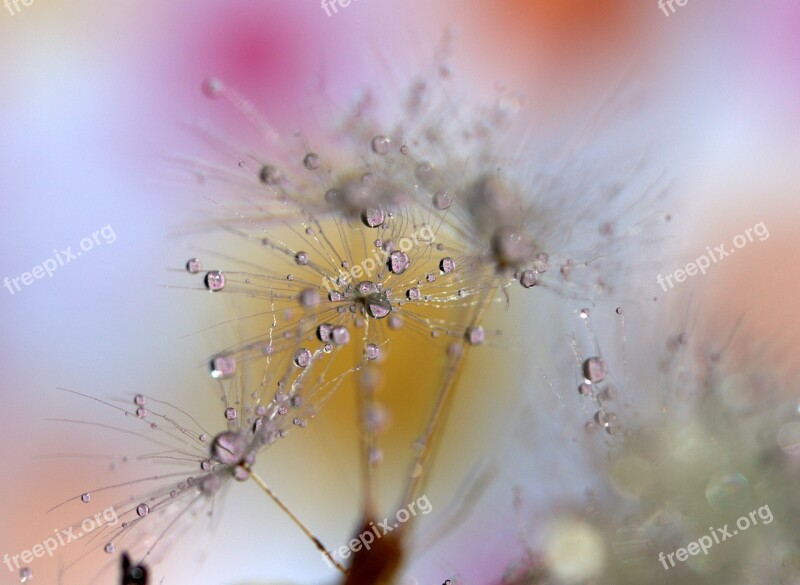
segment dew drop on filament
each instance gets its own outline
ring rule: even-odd
[[[142,517],[142,518],[148,515],[150,511],[150,509],[148,505],[144,503],[143,503],[136,507],[137,516]]]

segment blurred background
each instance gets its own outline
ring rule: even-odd
[[[536,120],[562,127],[622,87],[640,87],[645,121],[636,140],[658,144],[650,164],[664,169],[671,191],[672,234],[659,254],[670,271],[761,221],[769,228],[769,239],[754,242],[735,257],[663,295],[652,273],[641,285],[663,304],[698,303],[711,328],[727,328],[746,312],[750,336],[771,341],[776,363],[792,368],[800,322],[794,303],[800,279],[792,261],[800,243],[796,228],[800,209],[800,6],[790,0],[692,1],[667,16],[654,0],[356,0],[330,17],[316,0],[229,1],[181,0],[151,5],[125,0],[36,1],[0,9],[0,278],[13,279],[105,227],[114,234],[69,263],[18,291],[0,288],[3,421],[0,425],[0,553],[13,555],[41,541],[76,514],[45,511],[108,477],[86,478],[81,459],[53,462],[52,455],[89,453],[99,438],[48,418],[81,418],[88,406],[58,387],[126,401],[134,392],[167,393],[176,404],[215,408],[203,360],[212,350],[207,337],[192,335],[225,314],[207,295],[185,289],[177,276],[188,256],[181,241],[168,237],[202,202],[172,179],[168,157],[196,153],[200,147],[185,125],[200,122],[224,129],[234,114],[201,96],[201,80],[214,74],[240,90],[280,131],[291,132],[306,121],[308,103],[322,95],[344,108],[367,86],[379,87],[384,101],[429,63],[447,29],[454,34],[453,79],[477,98],[503,86],[521,94]],[[250,581],[332,582],[335,578],[302,536],[253,488],[227,499],[217,532],[166,561],[177,572],[203,554],[202,583],[236,584]],[[324,438],[337,422],[320,418],[268,457],[269,480],[325,540],[344,543],[359,509],[354,461],[327,446]],[[520,476],[500,478],[492,530],[501,536],[492,546],[475,546],[476,539],[492,540],[479,520],[453,540],[441,539],[419,570],[419,583],[440,583],[446,567],[467,577],[494,569],[499,576],[515,556],[511,487],[524,485],[529,498],[545,509],[576,470],[543,457],[532,467],[552,470],[551,482],[536,482],[535,469],[520,466]],[[446,442],[443,451],[464,475],[501,441],[488,434],[485,442]],[[539,415],[535,433],[542,445],[525,456],[536,459],[574,433]],[[503,426],[503,411],[485,418],[468,390],[453,412],[461,421]],[[56,583],[57,560],[37,559],[31,564],[37,583]],[[91,572],[78,567],[63,582],[80,584]],[[435,495],[453,492],[448,483],[429,492],[435,508]],[[85,544],[76,542],[64,556],[81,556]],[[0,583],[17,581],[0,565]]]

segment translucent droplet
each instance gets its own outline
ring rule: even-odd
[[[213,77],[209,77],[204,79],[201,86],[202,93],[208,98],[215,99],[219,97],[224,88],[224,84],[218,79]]]
[[[206,287],[211,291],[218,291],[222,290],[225,286],[226,280],[224,273],[222,271],[214,270],[206,273],[204,282]]]
[[[350,339],[350,335],[348,330],[343,326],[336,326],[331,329],[330,336],[331,340],[334,344],[339,346],[344,345],[348,343]]]
[[[141,419],[145,418],[148,414],[148,412],[145,407],[138,407],[136,410],[136,416]]]
[[[228,407],[227,409],[226,407],[224,414],[226,419],[229,420],[233,420],[237,419],[238,415],[237,409],[233,407]]]
[[[150,509],[148,505],[144,503],[142,503],[137,506],[136,511],[137,515],[142,518],[148,515],[150,511]]]
[[[89,503],[91,500],[91,494],[89,493],[85,493],[80,496],[82,503]]]
[[[362,216],[361,216],[363,223],[368,227],[375,228],[384,224],[386,217],[385,211],[381,208],[367,208],[362,211]]]
[[[435,274],[431,272],[432,273],[427,273],[425,278],[427,282],[431,283],[435,282],[436,278],[436,276]]]
[[[146,398],[143,394],[138,394],[134,396],[134,404],[138,406],[144,406],[146,403]]]
[[[386,155],[389,151],[390,146],[391,142],[389,138],[382,135],[378,135],[373,138],[371,142],[371,147],[374,153],[381,155]]]
[[[104,547],[104,551],[108,554],[110,554],[114,553],[115,549],[115,545],[113,543],[109,542]]]
[[[194,274],[199,273],[202,269],[202,263],[200,259],[196,258],[192,258],[187,261],[186,265],[186,269],[189,273]]]
[[[365,301],[365,305],[368,313],[372,318],[381,319],[389,315],[392,309],[392,306],[386,294],[384,293],[374,293],[369,295]]]
[[[445,210],[449,208],[452,204],[452,199],[450,195],[445,191],[438,191],[433,195],[432,202],[434,207],[439,210]]]
[[[306,427],[307,423],[302,419],[297,417],[293,419],[293,424],[302,428]]]
[[[585,396],[593,394],[592,393],[592,388],[591,384],[587,383],[581,383],[578,389],[580,394]]]
[[[325,343],[330,342],[330,335],[334,325],[327,323],[323,323],[318,326],[317,331],[317,336],[319,340]]]
[[[484,330],[482,326],[476,326],[472,327],[469,327],[466,332],[466,339],[469,344],[474,346],[479,345],[483,343],[485,339],[485,334]]]
[[[455,260],[449,257],[444,257],[440,262],[439,267],[442,273],[446,274],[454,271],[456,267],[456,263]]]
[[[714,475],[708,482],[705,493],[708,502],[715,510],[720,511],[730,508],[735,508],[747,502],[750,496],[750,490],[748,482],[745,476],[737,472],[733,472]]]
[[[295,254],[295,262],[299,265],[303,266],[307,265],[309,261],[309,257],[307,252],[303,251],[300,251]]]
[[[216,436],[211,447],[211,453],[214,458],[221,463],[228,466],[235,465],[244,459],[249,445],[248,440],[242,433],[230,431],[226,431]]]
[[[592,357],[584,361],[583,366],[583,374],[585,379],[592,383],[598,383],[605,379],[607,372],[607,367],[604,361],[598,357]]]
[[[24,567],[20,569],[19,575],[21,583],[25,583],[31,581],[33,577],[31,568]]]
[[[200,488],[201,492],[207,495],[212,495],[216,493],[221,486],[221,479],[216,475],[212,474],[204,477],[200,480]]]
[[[390,254],[388,266],[390,271],[394,274],[399,275],[406,271],[410,265],[410,261],[408,255],[401,251],[396,250]]]
[[[374,282],[368,281],[363,281],[358,283],[357,290],[360,295],[365,297],[375,292],[377,288]]]
[[[301,348],[296,351],[294,355],[294,363],[299,367],[303,368],[307,367],[311,364],[312,360],[312,352],[305,348]]]
[[[792,422],[783,425],[778,432],[777,439],[778,444],[785,453],[793,456],[800,455],[800,423]]]
[[[378,358],[380,353],[379,347],[375,344],[370,343],[366,347],[365,354],[368,360],[374,360]]]
[[[403,327],[403,322],[401,318],[395,315],[389,316],[388,324],[389,328],[393,330],[398,330]]]
[[[268,185],[274,185],[281,181],[281,173],[276,167],[269,165],[263,165],[259,173],[259,179],[263,184]]]
[[[204,471],[210,471],[212,467],[212,463],[210,459],[205,459],[201,461],[201,469]]]
[[[408,289],[406,295],[409,300],[419,300],[421,297],[421,292],[419,288],[416,287]]]
[[[301,292],[298,297],[299,302],[303,307],[308,308],[312,308],[318,305],[320,301],[319,293],[316,289],[310,288],[302,291]]]
[[[536,271],[528,269],[529,270],[523,270],[520,274],[519,281],[521,285],[525,288],[531,288],[538,284],[538,275]]]
[[[408,155],[409,151],[409,149],[407,145],[403,144],[400,148],[400,153],[405,156]]]
[[[331,302],[338,302],[342,300],[342,296],[340,292],[336,291],[330,291],[328,297]]]
[[[537,259],[533,263],[533,269],[537,272],[541,274],[547,271],[549,267],[548,263],[549,259],[546,254],[541,253],[537,255]]]
[[[532,252],[530,244],[526,238],[519,232],[505,228],[501,228],[496,231],[492,237],[491,245],[496,261],[501,265],[516,266],[529,260]]]
[[[623,307],[620,306],[616,308],[615,311],[617,315],[622,315],[623,313]]]
[[[341,194],[338,190],[334,189],[329,189],[325,194],[325,201],[330,204],[337,204],[341,199]]]
[[[303,164],[306,169],[311,170],[316,170],[320,165],[320,157],[315,152],[310,152],[304,157]]]
[[[606,427],[608,420],[606,412],[602,410],[598,410],[595,414],[594,419],[596,423],[602,427]]]
[[[231,377],[236,371],[236,360],[234,356],[217,356],[211,360],[211,376],[216,379],[223,379]]]

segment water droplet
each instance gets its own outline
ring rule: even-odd
[[[186,265],[186,269],[189,273],[194,274],[199,273],[202,269],[202,263],[200,259],[196,258],[192,258],[187,261]]]
[[[309,257],[307,252],[303,251],[300,251],[295,254],[295,262],[299,265],[303,266],[307,265],[309,261]]]
[[[248,446],[248,439],[242,433],[230,431],[226,431],[216,436],[211,447],[211,453],[214,458],[221,463],[228,466],[234,465],[243,460],[247,452]]]
[[[281,181],[281,173],[276,167],[269,165],[263,165],[259,173],[259,179],[263,184],[268,185],[274,185]]]
[[[378,358],[380,353],[379,347],[375,344],[370,343],[366,347],[365,354],[368,360],[374,360]]]
[[[590,314],[590,310],[588,308],[584,308],[580,311],[579,315],[581,319],[586,319],[588,318]]]
[[[312,360],[312,352],[305,348],[301,348],[296,351],[294,355],[294,363],[299,367],[303,368],[307,367],[311,364]]]
[[[445,210],[449,208],[452,204],[452,199],[450,195],[445,191],[438,191],[433,195],[432,202],[435,208],[439,210]]]
[[[241,482],[247,480],[249,477],[249,473],[245,467],[241,465],[237,465],[233,471],[233,475],[234,479]]]
[[[338,203],[341,198],[341,194],[338,190],[334,189],[329,189],[325,194],[325,201],[328,203],[333,205]]]
[[[148,412],[145,407],[138,407],[136,410],[136,416],[141,419],[145,418],[147,416]]]
[[[401,318],[395,315],[389,316],[388,324],[389,328],[393,330],[398,330],[403,327],[403,322]]]
[[[466,332],[466,339],[469,344],[474,346],[479,345],[483,343],[485,339],[485,334],[484,330],[482,326],[476,326],[472,327],[469,327]]]
[[[359,294],[365,297],[376,291],[376,286],[374,282],[368,281],[359,282],[356,288]]]
[[[141,394],[137,394],[134,398],[134,404],[138,406],[144,406],[146,403],[146,398],[145,396]]]
[[[234,356],[218,356],[213,358],[210,365],[211,367],[211,376],[216,379],[223,379],[231,377],[236,371],[236,361]]]
[[[407,254],[401,251],[394,251],[390,254],[388,266],[391,272],[397,275],[401,274],[409,268],[410,264],[409,258]]]
[[[549,267],[548,261],[549,259],[547,255],[543,253],[537,254],[537,259],[533,263],[533,269],[537,272],[541,274],[547,271]]]
[[[207,495],[212,495],[216,493],[221,486],[221,480],[217,475],[213,474],[203,477],[200,481],[200,488],[201,492]]]
[[[316,170],[320,165],[320,157],[315,152],[310,152],[304,157],[303,164],[306,169],[311,170]]]
[[[237,409],[232,407],[228,407],[227,409],[226,407],[224,414],[226,419],[229,420],[233,420],[237,419],[238,415]]]
[[[213,270],[206,273],[204,281],[206,286],[209,290],[214,292],[222,290],[225,286],[226,280],[224,273],[221,271]]]
[[[419,300],[421,297],[421,292],[419,288],[416,287],[408,289],[406,295],[409,300]]]
[[[204,471],[210,471],[212,467],[212,463],[210,459],[205,459],[201,461],[201,469]]]
[[[408,155],[409,151],[409,149],[407,145],[403,144],[400,148],[400,153],[404,156]]]
[[[25,583],[29,581],[33,578],[31,569],[27,567],[20,568],[20,579],[21,583]]]
[[[607,372],[607,367],[604,361],[598,357],[592,357],[584,361],[583,366],[583,375],[586,380],[592,383],[600,382],[605,379]]]
[[[202,442],[206,442],[209,440],[209,436],[205,433],[203,433],[199,435],[199,440]]]
[[[343,326],[336,326],[331,329],[330,336],[331,340],[334,344],[339,346],[344,345],[348,343],[350,339],[350,335],[348,330]]]
[[[315,289],[310,288],[302,291],[301,292],[298,297],[299,302],[303,307],[308,308],[312,308],[318,305],[320,301],[319,292]]]
[[[115,545],[113,543],[109,542],[104,547],[104,551],[108,554],[110,554],[114,553],[115,549]]]
[[[381,155],[386,155],[389,151],[391,141],[388,137],[381,135],[377,135],[372,139],[371,143],[371,147],[374,153]]]
[[[603,427],[607,425],[608,421],[607,414],[603,410],[599,410],[594,414],[594,419],[597,424]]]
[[[321,342],[326,343],[330,341],[330,335],[333,327],[334,326],[328,323],[323,323],[318,326],[317,331],[317,337]]]
[[[585,396],[593,394],[592,393],[592,388],[591,384],[587,383],[581,383],[578,388],[580,394]]]
[[[538,284],[538,275],[536,271],[528,269],[522,271],[519,277],[519,281],[521,285],[525,288],[531,288]]]
[[[616,308],[615,311],[617,315],[622,315],[623,313],[623,307],[620,306]]]
[[[386,217],[385,211],[381,208],[367,208],[362,211],[361,219],[367,227],[375,228],[384,224]]]
[[[342,296],[340,292],[336,291],[330,291],[328,297],[331,302],[338,302],[342,300]]]
[[[439,267],[442,273],[446,274],[454,271],[456,267],[456,263],[455,260],[449,257],[444,257],[440,262]]]
[[[83,503],[89,503],[91,500],[91,494],[89,493],[83,493],[80,498]]]
[[[143,518],[144,517],[148,515],[150,511],[150,509],[148,505],[144,503],[141,504],[136,507],[136,512],[138,516]]]
[[[367,311],[371,317],[378,319],[385,318],[392,311],[392,306],[386,294],[384,293],[373,293],[366,298],[365,303]]]

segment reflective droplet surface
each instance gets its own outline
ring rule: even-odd
[[[394,330],[398,330],[402,328],[403,322],[401,318],[395,315],[391,315],[388,320],[388,325],[390,329]]]
[[[145,418],[148,414],[148,412],[145,407],[138,407],[136,410],[136,416],[141,419]]]
[[[363,281],[358,284],[356,288],[358,292],[358,294],[365,297],[375,292],[377,289],[376,285],[370,281]]]
[[[248,440],[242,433],[230,431],[226,431],[216,436],[212,444],[211,451],[212,457],[224,465],[231,466],[236,464],[244,459],[248,448]]]
[[[592,357],[584,361],[583,366],[583,374],[585,379],[592,383],[600,382],[605,379],[607,372],[607,367],[604,361],[598,357]]]
[[[237,409],[232,407],[228,407],[227,409],[226,407],[224,414],[226,419],[229,420],[233,420],[237,419],[238,415]]]
[[[439,210],[445,210],[449,208],[452,204],[452,199],[450,195],[445,191],[438,191],[433,195],[432,202],[434,207]]]
[[[368,360],[374,360],[378,358],[380,354],[379,347],[375,344],[370,343],[366,347],[365,354]]]
[[[311,364],[312,360],[312,352],[305,348],[300,348],[295,352],[294,359],[294,363],[299,367],[303,368],[307,367]]]
[[[320,300],[319,294],[317,290],[309,288],[302,291],[299,295],[298,299],[301,305],[306,308],[313,308],[319,304]]]
[[[348,330],[343,326],[336,326],[331,329],[330,336],[331,340],[334,344],[339,346],[344,345],[348,343],[350,339],[350,334]]]
[[[593,394],[592,393],[592,389],[591,384],[587,383],[581,383],[578,389],[580,394],[585,396]]]
[[[234,356],[217,356],[211,360],[211,376],[216,379],[223,379],[231,377],[236,371],[236,361]]]
[[[108,554],[113,554],[115,550],[115,546],[113,543],[109,542],[104,547],[104,551]]]
[[[223,272],[217,270],[213,270],[206,273],[205,280],[204,279],[205,285],[209,290],[214,292],[222,290],[225,286],[226,282],[226,278]]]
[[[150,509],[148,505],[144,503],[137,505],[136,512],[139,517],[144,517],[148,515],[150,511]]]
[[[389,315],[392,309],[392,306],[386,294],[382,293],[372,293],[365,300],[365,306],[368,313],[372,318],[381,319]]]
[[[205,459],[201,461],[201,469],[204,471],[210,471],[212,468],[212,463],[210,459]]]
[[[319,325],[317,329],[317,336],[319,340],[325,343],[330,342],[330,335],[334,325],[328,323],[324,323]]]
[[[456,264],[455,260],[449,257],[444,257],[440,262],[439,267],[441,272],[445,274],[454,272],[456,268]]]
[[[380,155],[386,155],[389,151],[390,146],[391,142],[389,138],[383,135],[377,135],[372,139],[371,143],[371,147],[374,153]]]
[[[296,264],[303,266],[307,265],[309,261],[309,257],[307,252],[303,251],[300,251],[295,254],[295,260]]]
[[[274,185],[280,182],[281,178],[281,172],[276,167],[269,165],[263,165],[259,173],[259,179],[263,184],[268,185]]]
[[[224,89],[224,84],[218,79],[213,77],[209,77],[204,79],[201,86],[201,90],[204,95],[209,98],[214,99],[218,98]]]
[[[519,281],[521,285],[525,288],[531,288],[538,283],[538,275],[536,271],[528,269],[529,270],[523,270],[520,274]]]
[[[476,326],[472,327],[469,327],[466,332],[466,338],[467,342],[471,345],[478,345],[482,344],[485,340],[485,334],[484,330],[482,326]]]
[[[385,211],[381,208],[368,208],[363,210],[362,215],[362,222],[368,227],[375,228],[384,224],[386,217]]]
[[[317,153],[311,152],[304,157],[303,164],[306,169],[311,170],[316,170],[320,165],[320,158]]]
[[[145,396],[141,394],[137,394],[134,398],[134,404],[138,406],[144,406],[146,403],[146,398]]]
[[[200,259],[196,258],[192,258],[187,261],[186,265],[186,269],[189,273],[194,274],[199,273],[202,269],[202,263]]]
[[[91,501],[91,497],[90,493],[85,493],[80,496],[82,503],[88,503]]]
[[[393,274],[399,275],[406,271],[410,265],[410,261],[408,255],[404,252],[397,250],[391,252],[388,263],[389,269]]]
[[[414,288],[408,289],[406,295],[409,300],[419,300],[421,297],[421,292],[419,288],[415,287]]]

